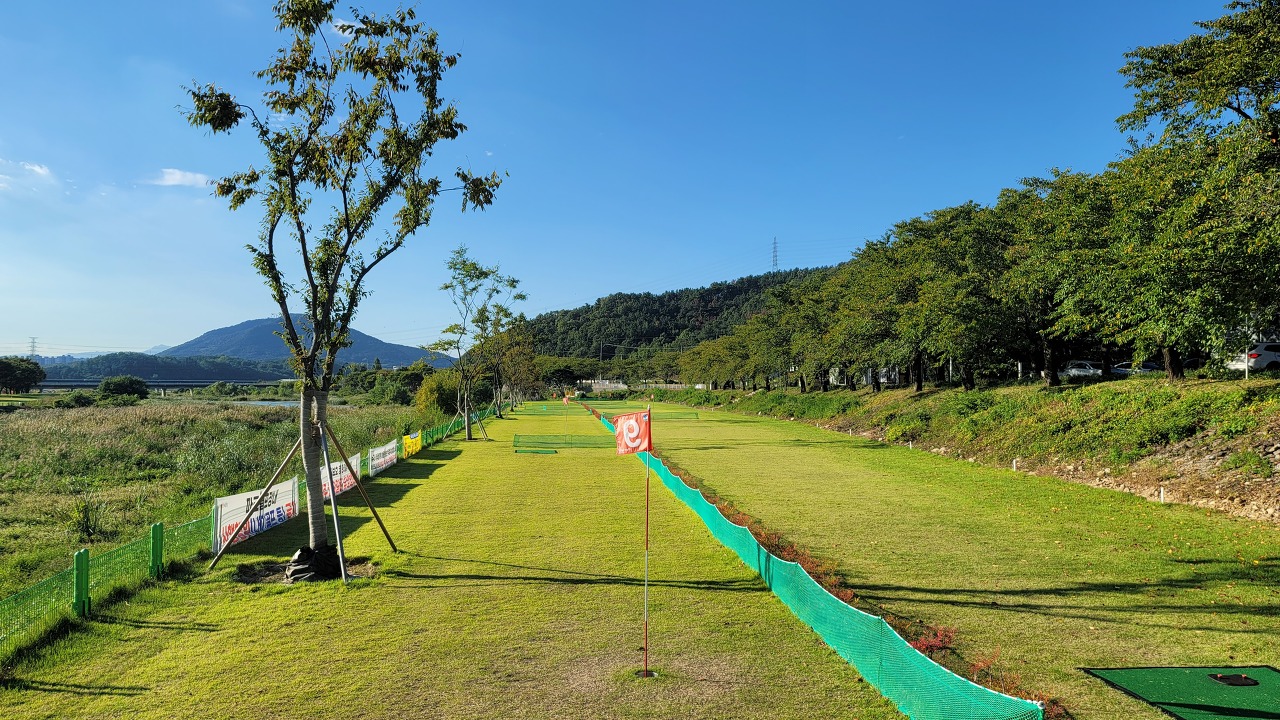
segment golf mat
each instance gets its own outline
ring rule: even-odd
[[[1271,666],[1250,666],[1246,667],[1148,667],[1126,668],[1081,668],[1086,672],[1130,695],[1147,702],[1176,718],[1184,720],[1209,720],[1225,718],[1251,718],[1265,720],[1280,720],[1280,671]]]

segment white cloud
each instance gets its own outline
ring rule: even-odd
[[[494,153],[491,151],[486,149],[485,154],[488,157],[492,157]]]
[[[339,18],[335,18],[335,22],[330,24],[331,29],[336,33],[341,36],[348,39],[354,37],[354,32],[350,30],[343,31],[343,26],[350,27],[356,24],[352,21]]]
[[[51,178],[52,174],[50,169],[44,165],[22,162],[21,165],[24,169],[42,178]]]
[[[160,171],[160,176],[147,182],[150,184],[164,186],[206,187],[211,179],[205,174],[186,171],[170,168],[165,168]]]

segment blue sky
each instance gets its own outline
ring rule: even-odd
[[[898,221],[966,201],[993,202],[1000,189],[1058,167],[1098,172],[1119,155],[1126,140],[1113,123],[1133,102],[1117,70],[1133,47],[1177,41],[1196,31],[1193,22],[1224,15],[1222,2],[1195,0],[1075,0],[1069,3],[1009,2],[529,2],[420,2],[418,16],[439,32],[442,48],[463,55],[443,86],[470,130],[434,156],[435,172],[449,178],[456,166],[510,173],[492,209],[462,215],[455,197],[443,196],[431,226],[375,271],[354,327],[388,341],[412,345],[430,343],[454,318],[447,296],[439,291],[448,252],[465,243],[474,257],[522,280],[528,314],[586,304],[612,292],[665,291],[767,272],[775,236],[780,268],[836,264]],[[257,105],[255,73],[281,43],[266,0],[205,0],[201,3],[78,1],[0,4],[0,241],[5,267],[0,285],[0,354],[25,354],[34,335],[39,354],[142,349],[184,342],[208,330],[275,313],[243,246],[256,240],[261,214],[251,205],[233,213],[201,183],[262,161],[262,152],[247,132],[215,137],[186,124],[184,84],[213,82]]]

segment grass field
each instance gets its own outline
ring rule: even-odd
[[[1027,689],[1056,695],[1077,718],[1165,718],[1158,710],[1127,697],[1077,670],[1083,666],[1279,664],[1280,660],[1280,528],[1179,505],[1154,503],[1123,493],[990,468],[821,430],[809,425],[708,411],[698,420],[654,421],[656,449],[734,504],[819,557],[834,561],[864,602],[883,607],[881,611],[958,630],[956,649],[969,662],[994,660],[997,672]],[[604,413],[637,408],[638,404],[598,403]],[[678,407],[657,405],[654,412]]]
[[[368,487],[402,553],[393,555],[354,493],[343,496],[347,554],[377,575],[344,587],[337,583],[285,587],[269,577],[306,536],[303,519],[240,545],[215,572],[170,580],[105,609],[88,624],[6,668],[0,688],[0,718],[132,718],[295,717],[318,718],[893,718],[899,714],[793,617],[736,558],[712,539],[694,515],[654,483],[651,583],[651,662],[661,675],[653,681],[633,677],[641,661],[644,475],[638,462],[598,449],[569,449],[550,455],[514,454],[510,442],[512,433],[603,433],[596,419],[577,409],[566,417],[528,415],[487,423],[493,442],[448,442],[399,465]]]

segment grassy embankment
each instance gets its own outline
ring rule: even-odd
[[[26,409],[0,415],[0,598],[69,566],[73,551],[88,546],[93,554],[140,537],[151,522],[180,523],[207,513],[215,497],[242,492],[266,483],[297,435],[296,408],[152,400],[132,407]],[[344,448],[353,453],[391,440],[411,425],[415,430],[424,423],[409,408],[336,408],[331,409],[332,426]],[[296,459],[289,473],[301,472]]]
[[[659,399],[730,409],[747,414],[818,421],[823,425],[1003,467],[1017,460],[1019,468],[1112,486],[1155,497],[1162,486],[1170,500],[1217,508],[1256,518],[1280,519],[1280,483],[1271,478],[1280,459],[1280,381],[1273,377],[1244,380],[1191,380],[1173,385],[1154,375],[1050,389],[1037,385],[1016,385],[965,393],[957,389],[895,390],[874,394],[866,390],[811,394],[686,391],[682,393],[657,393]]]
[[[661,675],[654,681],[637,680],[641,640],[644,488],[640,463],[602,449],[568,449],[553,455],[514,454],[511,434],[603,433],[597,421],[575,407],[568,416],[525,416],[486,423],[495,442],[445,442],[370,482],[369,489],[402,553],[394,556],[354,492],[342,498],[347,553],[378,572],[345,588],[338,583],[292,586],[251,580],[270,572],[304,539],[305,519],[245,542],[216,571],[161,583],[100,614],[84,627],[24,658],[0,685],[0,716],[8,718],[193,718],[197,717],[424,718],[556,717],[561,718],[889,718],[901,716],[799,622],[659,484],[653,491],[651,579],[651,662]]]
[[[1125,493],[977,465],[897,445],[825,431],[811,425],[722,412],[702,412],[700,420],[655,420],[655,443],[662,455],[771,530],[832,565],[865,608],[937,628],[955,628],[954,648],[936,653],[945,663],[994,687],[1016,686],[1056,697],[1077,718],[1160,718],[1161,713],[1084,675],[1076,668],[1095,666],[1276,664],[1280,652],[1280,527],[1181,505],[1156,503]],[[633,404],[602,403],[606,412],[641,406]],[[1168,414],[1153,412],[1155,423]]]

